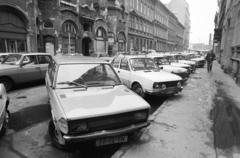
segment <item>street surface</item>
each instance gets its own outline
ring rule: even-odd
[[[215,63],[214,64],[213,72],[207,74],[206,69],[198,69],[196,73],[192,75],[181,95],[169,99],[155,112],[153,121],[150,127],[144,131],[139,140],[125,145],[117,152],[111,158],[240,158],[240,99],[239,95],[240,89],[235,83],[231,77],[223,73],[219,64]]]
[[[57,149],[52,146],[50,138],[48,134],[48,124],[50,117],[50,108],[47,97],[47,93],[45,87],[42,83],[36,84],[25,85],[20,87],[8,94],[11,100],[9,109],[11,113],[9,128],[6,135],[0,140],[0,152],[1,158],[43,158],[47,157],[54,158],[91,158],[95,157],[100,158],[109,158],[119,149],[120,145],[113,145],[106,147],[96,148],[90,144],[85,144],[81,146],[78,146],[68,152],[61,151]],[[153,97],[148,97],[147,100],[152,106],[151,112],[153,113],[166,99],[165,97],[161,98]],[[27,89],[22,87],[27,86]]]

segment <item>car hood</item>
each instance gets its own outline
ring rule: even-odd
[[[135,111],[136,110],[149,109],[150,107],[148,103],[140,97],[133,92],[122,85],[118,86],[112,87],[91,87],[87,89],[57,89],[55,92],[61,105],[64,112],[68,120],[82,119],[101,116],[119,114],[119,113]]]
[[[176,73],[180,73],[187,72],[187,69],[179,67],[168,65],[162,65],[164,71]]]
[[[18,65],[12,65],[4,64],[0,64],[0,70],[13,69],[18,67]]]
[[[189,64],[192,65],[196,64],[196,62],[188,60],[179,60],[179,63]]]
[[[138,77],[149,79],[154,82],[162,82],[175,81],[182,80],[182,78],[178,76],[168,72],[160,70],[158,71],[154,71],[150,70],[148,71],[137,71],[135,72],[137,76],[140,76]]]
[[[205,61],[205,59],[203,58],[194,58],[190,60],[194,61]]]
[[[181,63],[177,63],[173,62],[172,64],[171,62],[171,66],[182,67],[190,67],[190,65]]]

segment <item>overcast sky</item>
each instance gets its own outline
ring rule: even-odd
[[[188,2],[190,11],[191,27],[190,42],[193,43],[204,43],[208,44],[209,38],[209,34],[212,33],[213,35],[214,27],[214,22],[215,14],[217,10],[217,0],[185,0]],[[160,0],[164,3],[167,3],[171,1],[169,0]]]

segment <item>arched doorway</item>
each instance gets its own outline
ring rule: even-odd
[[[28,21],[25,15],[20,11],[15,8],[8,6],[0,6],[0,52],[27,52],[27,25]]]
[[[126,38],[124,33],[122,32],[121,31],[118,35],[118,51],[120,52],[124,52],[126,49]]]
[[[74,54],[76,53],[77,35],[77,27],[75,23],[69,20],[68,20],[64,22],[62,26],[62,53],[65,54]]]
[[[104,28],[103,27],[99,27],[96,32],[96,52],[100,54],[102,54],[106,53],[106,44],[107,34]]]
[[[92,41],[89,37],[85,37],[84,39],[83,37],[82,44],[82,52],[84,56],[89,56],[93,53],[92,50],[93,52],[92,47]]]

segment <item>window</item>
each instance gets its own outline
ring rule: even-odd
[[[129,67],[127,58],[124,58],[124,60],[123,58],[120,66],[120,69],[130,71],[130,68]]]
[[[50,64],[51,63],[51,59],[50,56],[44,55],[40,55],[42,56],[38,56],[38,60],[39,64]]]
[[[121,59],[122,58],[118,57],[114,59],[112,63],[113,67],[118,68],[119,68],[119,66]]]
[[[24,65],[34,65],[38,64],[36,57],[37,56],[25,56],[22,62]]]

